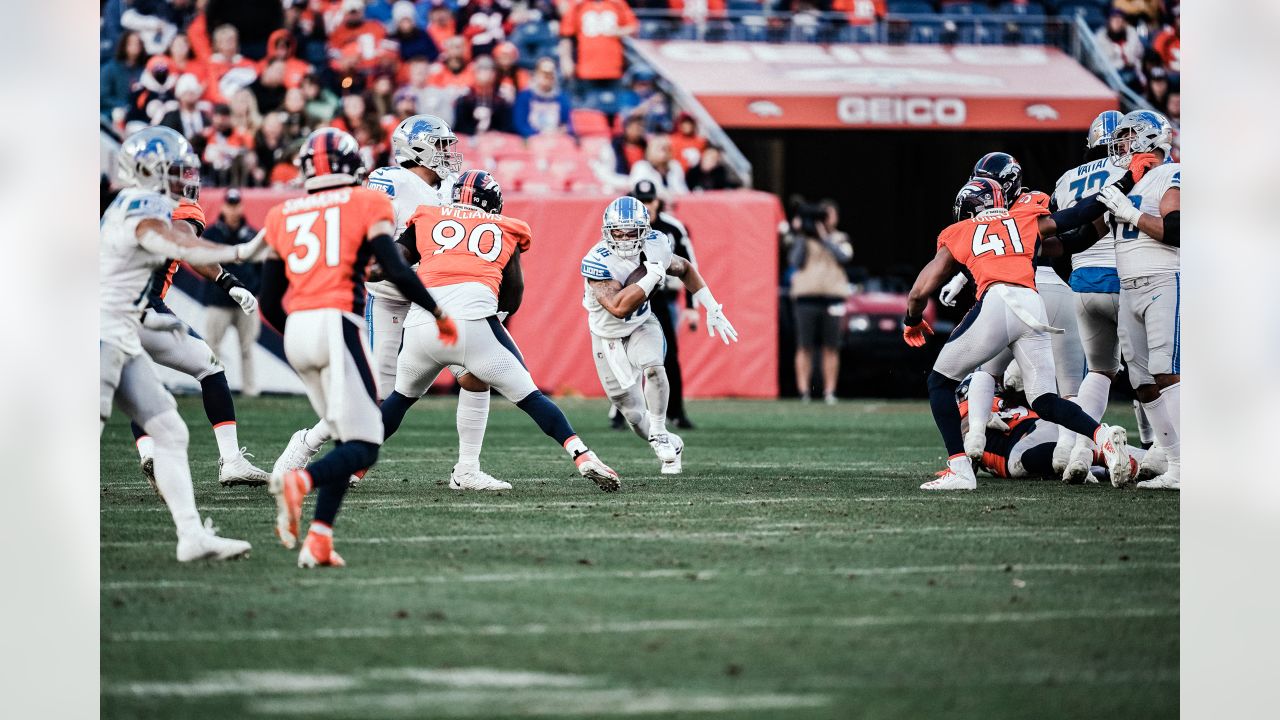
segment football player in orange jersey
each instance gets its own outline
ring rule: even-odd
[[[364,169],[357,141],[348,134],[328,127],[310,134],[298,155],[307,195],[280,203],[269,211],[257,243],[265,261],[261,305],[264,317],[283,331],[286,356],[301,378],[315,410],[330,426],[338,445],[321,459],[304,467],[272,474],[269,487],[277,502],[276,533],[287,549],[296,546],[303,497],[318,488],[315,516],[298,558],[299,567],[345,565],[333,548],[332,527],[352,474],[373,466],[384,435],[362,315],[366,264],[375,256],[385,276],[411,301],[433,316],[442,345],[457,342],[456,327],[401,258],[393,243],[394,215],[388,195],[359,186]]]
[[[580,474],[608,493],[620,489],[619,477],[579,439],[561,410],[537,389],[517,346],[499,320],[498,314],[517,310],[524,290],[519,256],[531,246],[531,230],[524,221],[501,215],[503,200],[500,186],[488,172],[469,169],[458,178],[452,190],[453,204],[443,207],[422,205],[398,240],[406,262],[417,265],[423,283],[458,322],[458,344],[442,344],[434,329],[435,319],[414,307],[404,322],[404,342],[398,358],[395,390],[382,403],[382,420],[388,436],[395,432],[409,408],[424,394],[445,366],[459,366],[512,401],[570,454]]]
[[[156,363],[188,375],[199,383],[206,416],[212,427],[219,452],[218,481],[225,487],[241,485],[255,487],[267,484],[268,473],[252,464],[246,447],[240,447],[234,404],[224,368],[215,351],[189,326],[177,318],[164,301],[181,261],[172,260],[154,270],[149,290],[147,310],[139,334],[143,347]],[[196,273],[217,284],[235,300],[246,314],[256,314],[256,299],[234,275],[225,271],[220,264],[192,265]],[[172,219],[187,221],[175,225],[175,230],[201,237],[205,227],[204,211],[198,203],[199,183],[192,182],[189,196],[182,199],[172,213]],[[154,473],[154,439],[134,421],[131,426],[139,456],[142,473],[154,491],[159,492]],[[183,327],[179,332],[173,329],[175,322]]]
[[[973,178],[960,189],[953,208],[954,223],[939,235],[936,257],[921,271],[910,293],[904,324],[904,340],[913,347],[922,347],[932,330],[921,316],[930,296],[947,280],[958,263],[965,265],[976,280],[978,301],[952,333],[935,364],[928,381],[931,408],[949,455],[948,468],[938,479],[922,484],[922,490],[969,490],[977,488],[972,464],[965,452],[960,420],[953,397],[962,377],[1009,349],[1019,362],[1032,408],[1043,418],[1093,439],[1105,454],[1113,481],[1127,482],[1129,466],[1124,429],[1098,424],[1078,407],[1055,394],[1055,372],[1049,334],[1059,330],[1046,323],[1044,305],[1035,289],[1034,259],[1044,244],[1054,254],[1082,249],[1098,239],[1097,223],[1107,208],[1094,198],[1051,214],[1047,194],[1026,191],[1010,204],[1000,183],[990,178]],[[1079,236],[1066,240],[1054,236],[1076,227],[1084,228]],[[1131,188],[1133,174],[1127,174],[1117,183]],[[1092,449],[1081,444],[1076,451],[1092,453]]]

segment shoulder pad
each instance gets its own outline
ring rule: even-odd
[[[394,197],[396,193],[394,179],[392,172],[396,169],[392,167],[384,167],[376,170],[368,176],[365,187],[382,192],[389,196]]]
[[[128,198],[124,206],[124,214],[126,218],[162,218],[169,221],[172,213],[172,204],[166,199],[157,194],[147,193]]]
[[[607,266],[599,261],[594,257],[596,253],[590,253],[582,259],[580,271],[585,278],[592,280],[608,280],[612,279],[612,275]]]

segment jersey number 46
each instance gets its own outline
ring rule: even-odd
[[[1002,257],[1007,252],[1005,238],[996,233],[986,234],[990,224],[982,223],[975,228],[972,244],[972,253],[974,257],[990,252]],[[1015,219],[1010,218],[1001,221],[1008,233],[1008,241],[1014,253],[1023,253],[1024,249]]]

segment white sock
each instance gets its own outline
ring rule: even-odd
[[[239,447],[236,421],[228,421],[214,426],[213,430],[219,451],[220,457],[224,460],[229,460],[239,455]]]
[[[136,439],[136,445],[141,461],[150,457],[154,457],[154,441],[149,435],[144,435]]]
[[[490,406],[491,395],[489,391],[475,392],[460,388],[456,413],[456,424],[459,440],[458,466],[479,468],[480,459]]]
[[[1100,421],[1106,410],[1111,384],[1111,380],[1106,376],[1099,373],[1089,372],[1081,383],[1078,394],[1074,400],[1092,419]]]
[[[665,416],[646,413],[648,419],[649,437],[654,437],[667,434],[666,424],[666,420]]]
[[[564,447],[571,457],[575,457],[579,454],[588,451],[587,446],[575,435],[574,435],[564,442]]]
[[[148,421],[145,427],[156,441],[154,451],[154,472],[157,486],[169,510],[179,534],[200,529],[200,519],[195,503],[187,454],[187,430],[176,410],[170,410]]]
[[[1063,426],[1059,426],[1058,438],[1056,445],[1055,452],[1059,452],[1070,453],[1076,442],[1079,435]],[[1078,396],[1070,398],[1063,398],[1069,401],[1080,406]]]
[[[1143,403],[1143,407],[1155,433],[1156,444],[1163,448],[1168,459],[1171,473],[1175,472],[1175,467],[1180,467],[1180,441],[1177,424],[1171,412],[1170,402],[1172,396],[1174,405],[1178,405],[1178,391],[1175,390],[1171,397],[1162,393],[1156,400],[1147,403]]]
[[[1136,400],[1133,402],[1135,415],[1138,425],[1140,441],[1144,444],[1151,444],[1156,442],[1156,436],[1148,415],[1144,408],[1143,404]]]
[[[970,379],[968,395],[968,406],[969,432],[984,435],[987,423],[990,417],[991,407],[995,394],[995,378],[990,374],[982,371],[978,371],[973,373]]]
[[[1161,390],[1161,398],[1164,402],[1165,408],[1165,413],[1172,425],[1174,435],[1178,439],[1171,445],[1165,447],[1166,456],[1169,463],[1169,473],[1180,478],[1180,382]]]
[[[317,452],[329,438],[327,421],[322,421],[315,426],[307,430],[304,435],[304,443],[310,451]]]

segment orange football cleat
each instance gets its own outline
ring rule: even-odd
[[[312,488],[312,480],[310,474],[304,468],[286,470],[282,475],[273,475],[269,485],[270,491],[276,497],[277,513],[275,524],[275,531],[285,549],[293,549],[296,545],[299,532],[301,509],[304,498]]]
[[[332,528],[318,521],[312,524],[298,557],[298,567],[303,568],[326,567],[345,567],[345,561],[333,548]]]

